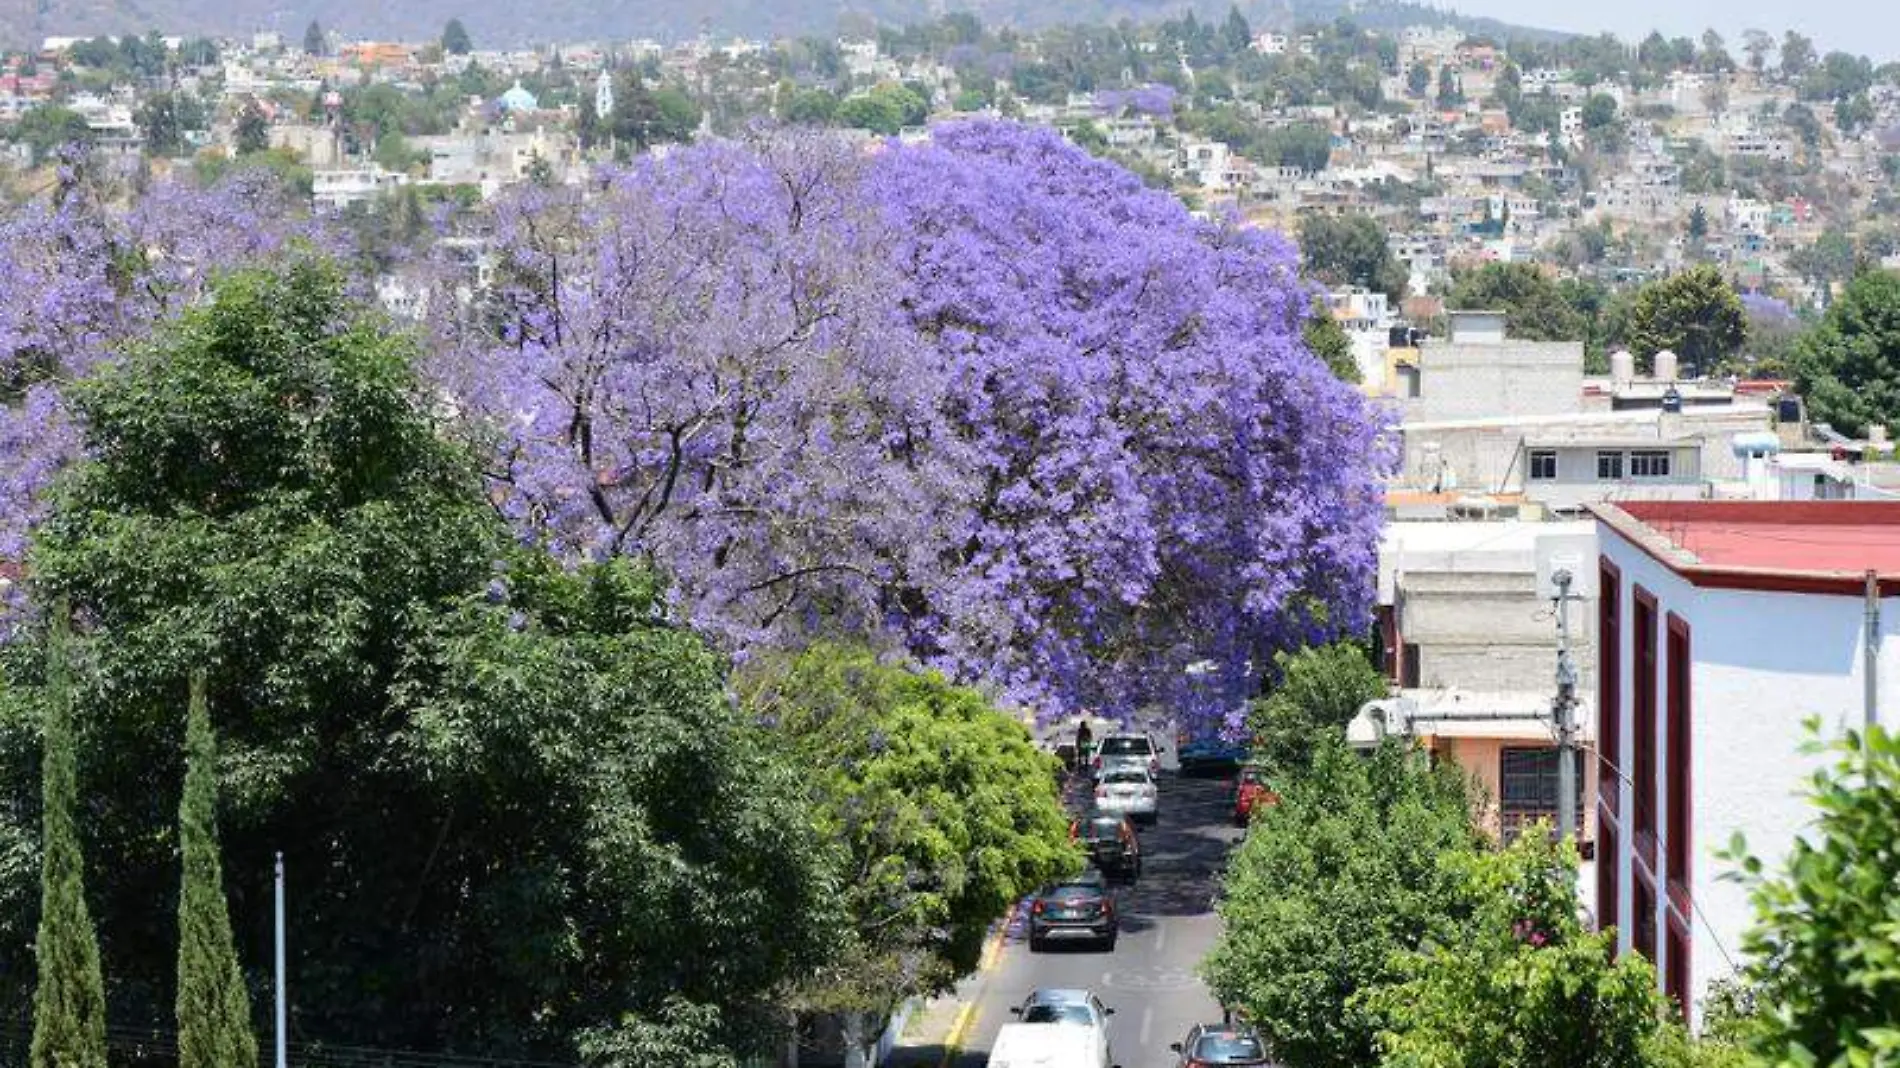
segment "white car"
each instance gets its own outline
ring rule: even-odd
[[[1145,765],[1151,777],[1158,777],[1160,773],[1159,755],[1162,748],[1152,736],[1144,732],[1121,732],[1106,736],[1096,744],[1092,767],[1098,776],[1115,764],[1123,761],[1138,762]]]
[[[1034,990],[1022,1004],[1012,1009],[1021,1022],[1001,1027],[988,1059],[992,1068],[1120,1068],[1113,1063],[1106,1018],[1114,1012],[1090,991],[1079,989],[1042,989]]]
[[[1110,768],[1098,779],[1094,795],[1094,807],[1098,812],[1125,815],[1137,822],[1152,824],[1158,820],[1158,794],[1153,777],[1143,765],[1124,764]]]

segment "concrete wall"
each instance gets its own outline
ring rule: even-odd
[[[1554,686],[1557,652],[1555,621],[1548,615],[1549,604],[1537,598],[1534,575],[1529,569],[1515,572],[1409,572],[1399,578],[1399,628],[1405,642],[1419,645],[1420,686],[1427,688],[1456,687],[1469,690],[1498,691]],[[1594,617],[1594,600],[1571,605],[1572,651],[1584,687],[1594,686],[1596,655],[1588,620]]]
[[[1751,851],[1773,870],[1781,864],[1797,835],[1810,825],[1813,811],[1802,795],[1805,778],[1827,759],[1802,754],[1804,718],[1818,717],[1828,735],[1863,722],[1863,601],[1857,596],[1698,589],[1605,527],[1600,529],[1600,551],[1622,570],[1624,597],[1620,671],[1622,743],[1615,757],[1618,768],[1634,769],[1632,592],[1639,584],[1657,598],[1658,628],[1656,747],[1659,770],[1657,828],[1668,828],[1666,639],[1668,614],[1680,615],[1691,627],[1692,846],[1690,887],[1696,914],[1691,917],[1690,989],[1699,1003],[1711,983],[1729,974],[1728,958],[1740,961],[1742,937],[1752,918],[1745,888],[1720,878],[1733,867],[1715,856],[1737,831],[1745,835]],[[1625,779],[1614,784],[1625,823],[1616,857],[1623,902],[1615,921],[1621,950],[1631,949],[1633,788]],[[1881,693],[1888,708],[1900,693],[1900,598],[1882,602],[1879,667]],[[1666,932],[1667,895],[1659,891],[1656,924]],[[1658,980],[1667,964],[1668,941],[1658,938]],[[1882,718],[1890,726],[1900,719],[1889,709]]]
[[[1505,341],[1497,343],[1426,342],[1420,349],[1421,397],[1406,401],[1406,419],[1423,421],[1559,414],[1576,411],[1581,396],[1583,355],[1581,343]]]

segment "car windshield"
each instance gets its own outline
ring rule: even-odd
[[[1089,1025],[1095,1022],[1087,1005],[1075,1004],[1036,1004],[1027,1008],[1021,1017],[1024,1023],[1067,1023]]]
[[[1120,755],[1136,755],[1145,756],[1152,752],[1151,744],[1146,737],[1136,736],[1112,736],[1101,742],[1100,753],[1105,757]]]
[[[1221,1064],[1235,1064],[1264,1061],[1266,1057],[1264,1047],[1255,1035],[1220,1032],[1203,1035],[1193,1050],[1193,1059],[1204,1063]]]

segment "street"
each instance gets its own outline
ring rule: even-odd
[[[1160,785],[1160,821],[1141,831],[1145,870],[1137,884],[1116,887],[1122,934],[1113,953],[1060,945],[1041,953],[1030,953],[1022,919],[1016,919],[1005,933],[1001,952],[988,969],[966,980],[960,991],[973,1013],[966,1025],[958,1068],[981,1068],[1000,1027],[1012,1019],[1010,1010],[1032,990],[1041,987],[1092,988],[1116,1014],[1110,1019],[1113,1056],[1120,1068],[1164,1068],[1174,1062],[1168,1044],[1179,1041],[1193,1023],[1220,1020],[1220,1010],[1197,977],[1196,966],[1212,946],[1220,925],[1210,903],[1228,852],[1241,833],[1230,820],[1230,781],[1227,777],[1183,778],[1173,769],[1170,750]]]

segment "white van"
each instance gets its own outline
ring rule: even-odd
[[[1113,1068],[1106,1060],[1104,1046],[1095,1028],[1063,1025],[1009,1023],[1000,1028],[989,1055],[988,1068]]]

